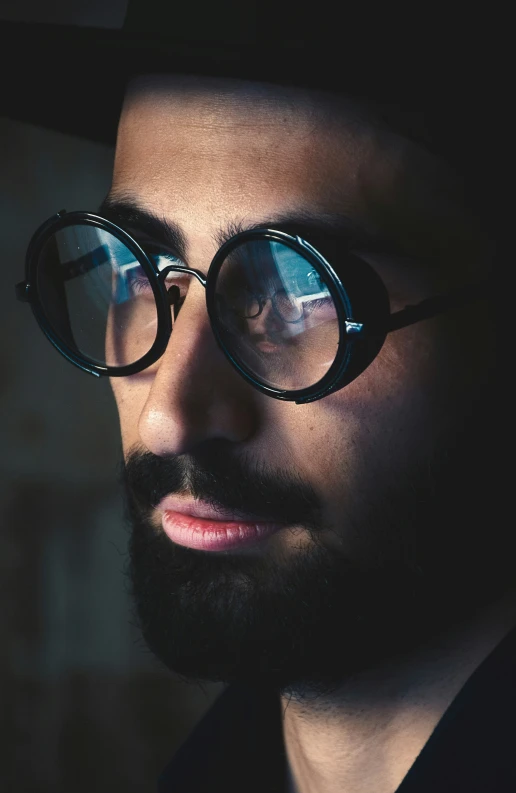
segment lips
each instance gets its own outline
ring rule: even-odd
[[[166,534],[174,543],[197,550],[210,551],[223,551],[256,544],[283,528],[284,524],[262,521],[251,514],[243,514],[222,508],[216,508],[202,501],[169,496],[162,500],[157,508],[161,513],[162,526]]]
[[[190,516],[213,521],[230,522],[234,521],[248,523],[263,522],[264,519],[250,513],[242,513],[227,509],[221,506],[216,508],[211,504],[198,500],[173,496],[167,496],[158,504],[157,509],[160,512],[170,511]]]
[[[256,349],[260,351],[260,352],[269,353],[277,352],[279,348],[277,344],[275,344],[266,341],[262,341],[255,344]]]

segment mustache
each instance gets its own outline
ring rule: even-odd
[[[121,483],[132,504],[141,512],[148,512],[155,508],[163,498],[169,495],[187,496],[204,501],[212,506],[255,515],[262,521],[275,521],[287,524],[300,524],[312,529],[320,524],[321,503],[314,489],[293,470],[277,469],[262,461],[251,463],[248,455],[236,457],[230,443],[224,440],[212,440],[194,453],[176,456],[157,456],[141,447],[131,449],[122,463],[120,474]]]

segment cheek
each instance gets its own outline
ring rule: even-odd
[[[113,378],[110,381],[119,416],[122,445],[124,453],[136,444],[140,443],[138,427],[140,418],[147,398],[148,388],[142,381],[142,375],[135,375],[131,377]]]
[[[459,388],[460,376],[450,360],[441,334],[407,328],[402,335],[388,337],[379,355],[357,379],[340,391],[313,405],[310,412],[298,419],[298,430],[292,437],[296,460],[305,459],[312,479],[317,481],[330,500],[344,488],[346,495],[359,493],[405,471],[413,464],[428,457],[446,434],[453,416],[450,407],[450,394]]]

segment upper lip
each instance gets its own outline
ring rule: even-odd
[[[215,506],[201,500],[175,496],[167,496],[157,505],[157,509],[162,512],[170,510],[190,516],[218,521],[235,521],[258,522],[265,522],[263,519],[251,514],[228,509],[221,506]]]

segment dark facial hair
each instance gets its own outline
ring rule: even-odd
[[[128,516],[132,527],[128,571],[138,626],[149,649],[169,669],[188,682],[239,682],[299,698],[329,694],[352,675],[408,652],[467,616],[505,591],[510,574],[502,565],[503,549],[476,538],[491,510],[488,499],[470,499],[475,486],[493,489],[475,463],[475,453],[485,453],[478,418],[472,415],[439,459],[410,465],[410,473],[378,488],[376,503],[361,506],[359,530],[393,539],[392,552],[385,541],[373,561],[357,561],[324,540],[321,505],[311,487],[292,471],[279,471],[268,465],[255,466],[225,440],[212,440],[198,447],[195,454],[161,458],[136,448],[126,459],[123,474]],[[203,552],[176,545],[151,520],[152,510],[166,494],[187,494],[219,505],[273,520],[304,527],[311,541],[296,549],[294,540],[284,552],[271,545],[252,555],[227,552]]]

